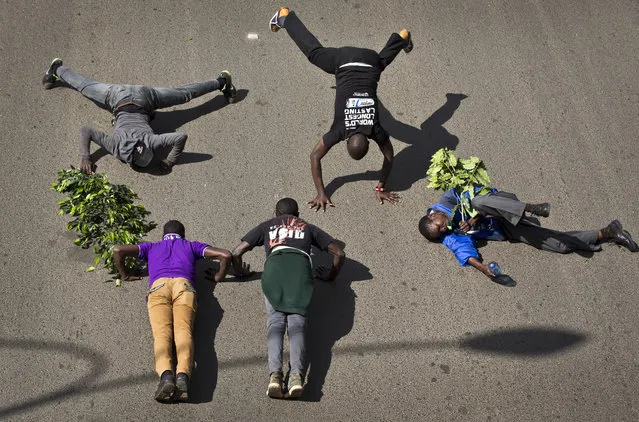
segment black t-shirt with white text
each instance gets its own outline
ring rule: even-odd
[[[281,215],[264,222],[259,225],[247,233],[241,240],[247,242],[252,247],[264,245],[267,257],[269,256],[273,249],[278,246],[285,246],[298,249],[310,255],[311,250],[311,246],[315,246],[325,251],[330,243],[336,240],[322,230],[315,226],[306,222],[300,218],[292,215]]]
[[[373,50],[351,47],[344,47],[339,49],[340,53],[340,64],[335,73],[336,81],[335,113],[331,129],[323,136],[324,144],[329,148],[356,133],[361,133],[377,142],[380,146],[388,142],[389,136],[379,123],[377,88],[382,70],[379,55]]]

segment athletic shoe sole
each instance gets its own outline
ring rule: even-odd
[[[179,401],[188,401],[189,397],[188,393],[189,392],[185,391],[176,390],[176,392],[173,398],[174,400]]]
[[[288,394],[289,397],[292,398],[298,398],[302,395],[303,391],[303,387],[301,386],[295,386],[291,388],[290,387]]]
[[[58,58],[54,58],[51,63],[44,76],[43,75],[42,84],[45,89],[49,89],[53,88],[56,82],[59,78],[54,74],[52,70],[55,65],[61,66],[63,63],[62,59]]]
[[[237,92],[235,87],[232,83],[232,74],[227,70],[223,70],[219,75],[219,77],[223,77],[227,81],[225,85],[221,90],[224,95],[227,99],[230,104],[235,102]]]
[[[222,70],[218,76],[218,77],[222,77],[226,79],[227,83],[226,84],[222,89],[223,90],[227,88],[227,85],[232,85],[232,76],[230,72],[231,71],[226,70]]]
[[[284,396],[283,394],[281,385],[276,383],[270,383],[268,386],[267,391],[266,393],[268,397],[275,398],[281,398]]]
[[[173,385],[167,385],[162,389],[160,390],[155,393],[155,399],[156,401],[165,403],[169,402],[172,400],[175,393],[175,386]]]

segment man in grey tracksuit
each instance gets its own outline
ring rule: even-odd
[[[114,128],[113,135],[109,136],[105,133],[87,126],[81,127],[79,147],[81,159],[81,170],[91,174],[93,164],[90,158],[90,141],[94,142],[122,161],[132,166],[145,167],[149,165],[156,151],[167,148],[171,148],[169,155],[160,164],[163,172],[169,172],[182,152],[188,135],[179,132],[160,134],[155,134],[149,124],[154,110],[182,104],[212,91],[221,90],[229,102],[233,102],[236,92],[230,73],[226,71],[221,72],[217,79],[184,85],[176,88],[157,88],[140,85],[128,85],[101,83],[79,74],[64,66],[62,60],[55,58],[44,76],[42,81],[44,89],[52,89],[59,80],[79,92],[99,105],[104,106],[114,114]]]

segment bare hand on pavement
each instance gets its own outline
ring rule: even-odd
[[[324,194],[319,194],[313,199],[307,203],[311,206],[308,208],[313,209],[317,212],[321,209],[325,212],[326,208],[327,205],[334,208],[334,204],[333,204],[328,196]]]
[[[378,201],[382,204],[386,201],[387,201],[393,204],[396,204],[400,202],[400,196],[394,192],[378,191],[376,191],[376,197]]]

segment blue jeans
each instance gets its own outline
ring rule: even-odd
[[[128,85],[101,83],[77,73],[65,66],[60,66],[56,72],[57,76],[68,85],[86,97],[104,106],[113,111],[119,103],[133,103],[149,111],[173,106],[186,103],[193,99],[221,88],[220,84],[216,79],[209,81],[188,84],[175,88],[158,88],[141,85]]]
[[[291,373],[297,373],[304,376],[306,368],[306,338],[307,318],[298,314],[281,312],[274,309],[266,297],[265,300],[267,315],[267,336],[269,373],[277,371],[282,372],[283,360],[283,343],[284,335],[288,326],[288,334],[290,350],[290,357]]]

